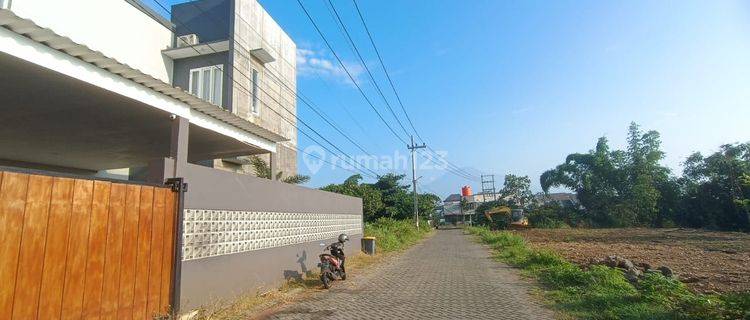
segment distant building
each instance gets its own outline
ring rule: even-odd
[[[475,213],[476,204],[471,196],[465,198],[469,203],[467,208],[462,209],[461,204],[462,196],[459,194],[451,194],[443,200],[442,214],[442,218],[445,219],[445,222],[454,224],[466,222],[470,222],[471,220],[470,216]]]
[[[475,194],[470,197],[472,199],[466,199],[471,202],[475,202],[479,203],[484,202],[493,201],[501,199],[501,195],[498,193],[480,193],[482,192]]]
[[[451,194],[442,201],[445,203],[459,203],[461,200],[461,195],[459,194]]]

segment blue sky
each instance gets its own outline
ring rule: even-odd
[[[591,150],[599,136],[608,136],[613,147],[623,147],[628,122],[635,121],[645,129],[660,131],[666,156],[663,162],[679,174],[681,161],[693,151],[714,152],[720,144],[750,141],[750,3],[739,1],[487,1],[410,1],[358,0],[369,27],[417,130],[433,149],[447,152],[447,159],[473,173],[494,173],[499,189],[504,173],[530,175],[535,192],[539,190],[538,176],[563,161],[568,153]],[[370,153],[380,156],[406,155],[405,145],[392,136],[350,83],[295,1],[265,1],[260,2],[297,44],[300,51],[298,90],[311,99]],[[322,0],[303,0],[336,50],[394,129],[401,130],[381,102]],[[332,0],[385,93],[391,93],[350,0]],[[480,190],[479,182],[463,180],[442,170],[426,169],[420,171],[425,189],[444,196],[458,191],[464,183]],[[364,155],[302,104],[298,102],[298,115],[351,155]],[[342,181],[352,173],[326,165],[313,174],[300,153],[300,173],[313,175],[309,187]],[[300,150],[315,144],[300,134]],[[394,96],[388,95],[392,106],[401,114]],[[395,171],[406,172],[408,167],[401,165]]]

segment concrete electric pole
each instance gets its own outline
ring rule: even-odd
[[[423,143],[422,145],[415,145],[414,140],[412,135],[411,138],[411,145],[407,145],[408,149],[410,149],[411,153],[412,167],[412,174],[413,198],[414,196],[413,207],[414,215],[416,227],[419,228],[418,205],[417,182],[416,174],[415,155],[415,149],[425,148],[427,146]]]

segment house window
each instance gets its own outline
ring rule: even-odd
[[[251,107],[252,113],[257,114],[259,113],[259,106],[258,91],[259,87],[258,82],[258,71],[254,69],[252,71],[252,98]]]
[[[223,65],[214,65],[216,66],[211,66],[193,69],[190,70],[189,87],[189,93],[218,106],[221,106],[222,98],[222,85]]]

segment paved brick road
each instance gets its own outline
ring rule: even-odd
[[[460,230],[440,230],[433,237],[409,250],[397,260],[362,278],[334,282],[332,290],[318,293],[276,311],[267,317],[271,319],[404,319],[408,320],[425,319],[552,319],[552,313],[538,305],[528,294],[529,285],[520,279],[515,270],[489,259],[488,250],[473,241]]]

